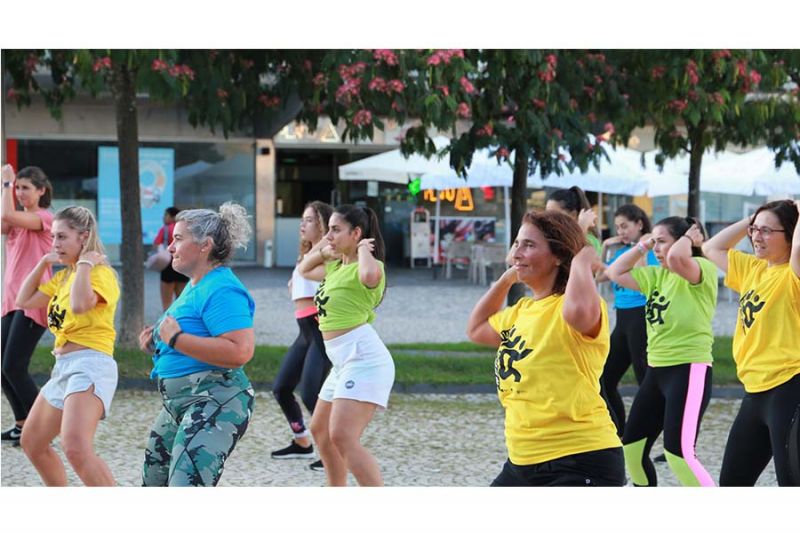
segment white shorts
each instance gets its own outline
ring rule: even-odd
[[[62,356],[57,356],[50,378],[40,391],[44,398],[55,408],[63,410],[65,398],[73,393],[86,391],[94,385],[94,394],[103,402],[104,412],[101,418],[105,418],[110,412],[111,402],[117,386],[118,378],[118,371],[117,364],[111,356],[92,349],[86,349],[69,353]]]
[[[394,382],[395,367],[390,353],[370,324],[365,324],[334,339],[325,341],[326,352],[333,366],[319,393],[319,399],[330,402],[337,398],[350,399],[372,403],[385,408]]]

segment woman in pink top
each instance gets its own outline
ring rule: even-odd
[[[35,347],[47,327],[45,309],[23,310],[14,303],[23,280],[43,256],[50,251],[52,242],[51,227],[53,216],[47,209],[51,205],[52,187],[46,175],[40,168],[31,166],[22,169],[16,177],[12,165],[4,165],[2,169],[2,233],[6,238],[4,283],[2,301],[2,390],[11,405],[16,422],[14,427],[2,433],[2,439],[18,445],[23,425],[38,393],[38,389],[28,372],[29,363]],[[43,278],[43,283],[52,276],[52,271],[49,267]],[[22,211],[17,210],[17,203],[23,207]]]

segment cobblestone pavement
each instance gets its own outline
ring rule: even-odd
[[[485,487],[498,474],[506,457],[503,436],[503,415],[496,396],[489,394],[438,395],[394,394],[390,400],[389,409],[379,414],[366,430],[363,442],[377,458],[388,486],[460,486]],[[324,473],[308,470],[309,459],[274,460],[269,457],[269,451],[285,446],[292,437],[277,405],[269,393],[258,392],[253,419],[246,434],[228,460],[220,485],[253,487],[286,486],[314,487],[325,485]],[[101,422],[96,439],[96,450],[108,463],[119,484],[125,486],[140,486],[143,449],[150,425],[161,405],[155,391],[120,390],[115,397],[109,420]],[[703,421],[697,447],[699,459],[717,481],[728,431],[738,408],[739,400],[712,399]],[[40,478],[19,448],[4,444],[2,448],[1,486],[41,486]],[[678,483],[665,463],[656,463],[660,486],[674,486]],[[772,463],[759,479],[759,485],[777,485]],[[2,399],[2,428],[9,427],[12,423],[9,405]],[[67,469],[70,486],[81,484],[68,465]],[[653,448],[653,457],[663,451],[659,440]]]

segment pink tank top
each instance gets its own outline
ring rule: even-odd
[[[34,268],[42,256],[50,252],[52,245],[51,227],[53,219],[53,215],[50,211],[42,209],[35,213],[42,219],[42,230],[35,231],[17,227],[12,227],[6,236],[5,265],[1,316],[20,309],[15,303],[16,298],[23,282],[27,276]],[[46,308],[24,310],[24,314],[43,327],[47,327]],[[52,268],[48,268],[43,275],[39,284],[44,283],[52,277]]]

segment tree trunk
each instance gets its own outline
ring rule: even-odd
[[[515,158],[513,180],[511,192],[510,227],[509,229],[511,237],[510,242],[513,243],[518,233],[522,218],[526,211],[528,166],[528,153],[523,153],[519,150],[515,150]],[[523,284],[518,283],[512,286],[508,296],[508,305],[513,305],[525,294],[525,288]]]
[[[127,64],[120,62],[113,65],[113,77],[112,88],[115,104],[119,154],[122,236],[120,255],[122,275],[122,285],[120,327],[117,333],[117,344],[127,348],[134,348],[138,346],[137,337],[144,324],[144,299],[143,280],[144,276],[141,213],[138,151],[139,147],[135,81],[137,72],[131,70]]]
[[[705,147],[702,140],[703,136],[703,128],[699,127],[697,128],[690,128],[688,133],[691,147],[690,158],[689,181],[687,216],[700,218],[700,176],[702,160]]]

